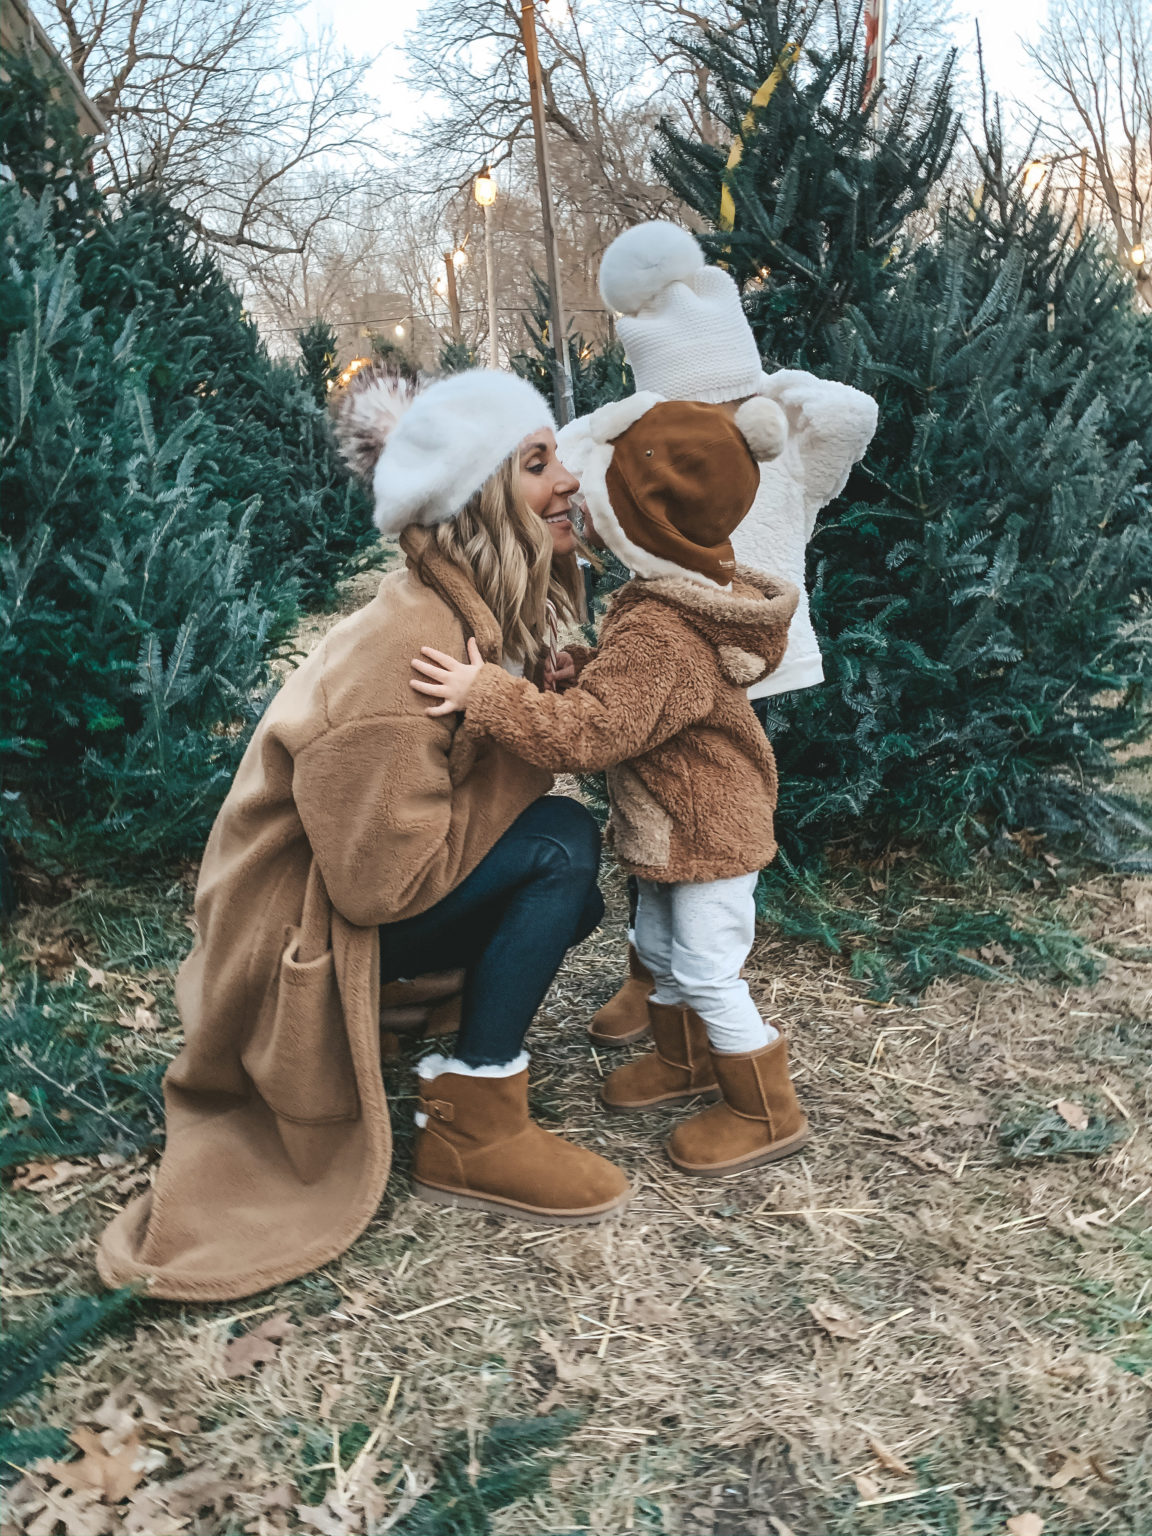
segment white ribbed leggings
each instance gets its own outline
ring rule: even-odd
[[[754,940],[756,872],[726,880],[697,884],[667,884],[640,880],[633,941],[638,954],[655,979],[654,1002],[691,1007],[705,1021],[711,1046],[722,1053],[749,1052],[771,1043],[779,1033],[762,1018],[740,973]]]

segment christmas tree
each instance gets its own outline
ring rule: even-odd
[[[300,350],[300,372],[316,405],[326,408],[329,394],[334,387],[339,376],[338,343],[333,328],[324,320],[316,319],[297,333],[297,340]]]
[[[5,263],[0,272],[0,507],[5,542],[0,570],[0,763],[6,836],[26,845],[55,825],[51,840],[100,861],[197,847],[228,784],[267,680],[267,663],[284,642],[301,599],[319,601],[374,541],[365,499],[338,457],[325,410],[310,397],[293,366],[271,360],[214,260],[196,247],[176,217],[156,198],[106,206],[90,183],[85,142],[32,69],[13,57],[0,120],[2,159],[20,178],[0,184]]]
[[[850,50],[800,58],[753,120],[738,169],[726,172],[724,152],[665,129],[657,163],[676,192],[715,225],[727,176],[735,205],[735,229],[710,233],[706,242],[746,283],[747,308],[767,365],[801,366],[867,390],[880,401],[880,430],[843,496],[823,514],[809,551],[813,617],[824,653],[826,684],[779,701],[772,730],[781,769],[780,835],[792,862],[811,863],[830,842],[917,845],[943,863],[964,864],[974,849],[1011,830],[1066,835],[1117,858],[1137,827],[1134,810],[1113,792],[1119,747],[1148,733],[1147,681],[1152,663],[1152,382],[1148,373],[1149,321],[1136,313],[1129,282],[1091,238],[1076,246],[1061,208],[1029,202],[991,113],[979,159],[983,186],[948,200],[938,186],[954,138],[946,76],[923,89],[913,73],[875,131],[860,109],[861,64]],[[745,5],[741,28],[712,37],[700,51],[714,78],[714,111],[737,133],[754,89],[775,65],[798,20],[786,0]],[[938,200],[934,230],[914,239],[908,219]]]

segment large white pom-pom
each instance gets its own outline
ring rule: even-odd
[[[667,221],[650,221],[633,227],[616,238],[606,251],[601,264],[599,279],[601,296],[609,308],[623,314],[637,314],[672,282],[687,282],[705,265],[703,252],[694,237],[687,231]]]
[[[776,402],[763,396],[754,396],[743,403],[737,411],[734,420],[754,457],[761,462],[774,459],[782,452],[787,440],[788,428],[786,416]]]
[[[335,431],[343,456],[355,474],[369,481],[388,439],[419,393],[419,384],[410,377],[382,365],[373,369],[365,369],[355,377],[340,404],[335,424]]]

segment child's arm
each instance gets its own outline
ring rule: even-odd
[[[413,688],[445,702],[428,710],[436,715],[466,708],[468,729],[491,736],[522,759],[552,771],[592,772],[623,762],[667,740],[709,711],[714,683],[709,668],[693,669],[687,652],[661,653],[657,638],[638,611],[614,626],[611,638],[583,668],[579,685],[560,694],[539,692],[526,680],[513,678],[497,665],[483,663],[470,642],[468,665],[425,648],[429,661],[412,663],[431,682],[412,680]]]
[[[842,383],[821,379],[803,371],[788,369],[773,374],[765,391],[784,411],[789,424],[789,450],[798,456],[802,470],[807,534],[810,538],[818,511],[842,492],[853,464],[862,457],[877,427],[877,403],[871,396]]]

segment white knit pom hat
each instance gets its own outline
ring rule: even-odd
[[[374,520],[381,533],[395,535],[411,524],[430,526],[451,520],[527,435],[544,428],[555,429],[550,407],[530,384],[509,373],[476,369],[450,376],[418,390],[394,375],[381,375],[350,397],[341,424],[346,454],[364,474],[377,453],[371,473],[375,501]]]
[[[688,231],[666,221],[650,221],[623,232],[606,250],[600,269],[600,291],[605,303],[620,314],[616,327],[634,373],[637,392],[652,391],[670,399],[718,403],[756,394],[762,389],[765,377],[756,343],[744,313],[736,282],[720,268],[706,265],[700,245]]]

